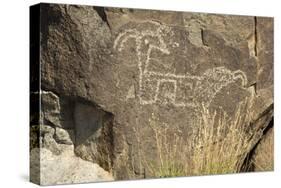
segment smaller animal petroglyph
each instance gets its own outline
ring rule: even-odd
[[[136,45],[136,50],[138,62],[139,76],[139,85],[138,96],[141,104],[143,105],[159,103],[160,104],[172,104],[178,107],[198,107],[201,103],[208,107],[214,98],[221,89],[232,83],[238,82],[244,87],[247,83],[247,78],[244,72],[240,70],[232,71],[224,67],[216,67],[207,70],[201,75],[192,75],[188,73],[184,74],[176,74],[172,72],[167,72],[155,71],[150,69],[152,61],[159,61],[161,64],[161,59],[152,58],[152,52],[156,51],[166,55],[171,55],[168,47],[164,41],[163,34],[171,31],[169,27],[160,24],[156,22],[148,22],[151,24],[158,26],[156,31],[151,30],[139,31],[136,29],[128,29],[118,35],[114,43],[114,49],[120,52],[124,49],[124,44],[130,40],[134,40]]]

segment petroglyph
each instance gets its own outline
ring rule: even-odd
[[[208,107],[217,94],[225,87],[232,83],[237,83],[244,87],[247,83],[247,78],[244,72],[240,70],[232,71],[224,67],[215,67],[207,70],[201,75],[191,75],[190,73],[182,74],[177,74],[170,72],[156,71],[152,68],[156,61],[159,66],[168,66],[161,63],[161,59],[152,57],[152,53],[159,53],[166,55],[170,55],[170,51],[167,45],[164,41],[163,35],[168,32],[172,33],[170,28],[157,22],[151,21],[147,23],[157,26],[157,30],[150,30],[140,31],[136,29],[128,29],[118,35],[114,43],[114,48],[120,53],[125,47],[125,43],[131,40],[135,41],[139,74],[139,85],[138,96],[141,104],[143,105],[159,103],[160,104],[172,104],[177,107],[198,107],[201,103],[206,107]]]

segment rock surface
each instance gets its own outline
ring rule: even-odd
[[[43,115],[44,121],[48,121],[50,123],[55,126],[61,126],[60,119],[60,105],[58,96],[51,92],[42,92],[41,97],[41,103]]]
[[[254,151],[252,159],[252,162],[254,169],[252,170],[257,171],[270,171],[274,170],[274,132],[273,128],[270,128],[266,133],[264,137],[261,140],[257,147]]]
[[[82,159],[74,155],[73,146],[68,146],[64,150],[61,155],[54,155],[49,149],[42,148],[38,151],[35,151],[40,149],[36,149],[31,150],[31,159],[34,163],[31,163],[31,173],[40,173],[40,184],[43,185],[67,184],[78,183],[85,182],[83,183],[91,182],[112,181],[113,177],[109,173],[105,171],[97,164],[82,160]],[[36,156],[40,151],[40,160],[37,160],[38,156]],[[31,176],[36,178],[36,175]],[[38,180],[33,180],[38,182]]]
[[[71,145],[73,144],[74,136],[74,131],[72,130],[68,130],[60,128],[57,127],[55,130],[54,138],[58,143]]]
[[[72,139],[76,155],[86,160],[97,163],[107,170],[112,171],[115,179],[128,179],[156,177],[149,169],[152,164],[159,161],[159,152],[171,147],[184,137],[185,145],[192,145],[199,136],[201,123],[208,121],[212,118],[204,118],[204,109],[213,114],[214,121],[224,118],[229,122],[235,122],[235,117],[242,118],[241,133],[245,147],[239,148],[239,152],[235,158],[235,163],[241,164],[249,153],[260,139],[273,116],[273,19],[269,18],[191,13],[93,7],[87,6],[57,5],[42,4],[41,47],[41,65],[42,91],[55,93],[57,97],[50,95],[43,102],[50,105],[48,109],[43,108],[45,117],[58,131],[60,128],[73,130],[76,138]],[[58,138],[70,143],[69,136],[58,134]],[[218,123],[213,123],[212,130],[217,130]],[[192,146],[185,153],[193,153]],[[84,181],[96,181],[95,177]],[[215,139],[221,142],[220,137]]]

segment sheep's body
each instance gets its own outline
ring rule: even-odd
[[[232,71],[223,67],[216,67],[211,69],[207,69],[202,75],[181,74],[169,73],[164,73],[160,71],[156,71],[150,70],[151,59],[151,53],[155,50],[163,54],[167,55],[171,54],[161,34],[169,30],[169,28],[156,22],[151,22],[151,23],[159,26],[156,31],[138,31],[135,29],[130,29],[118,35],[115,41],[114,46],[118,51],[122,51],[125,43],[129,40],[134,39],[136,43],[136,49],[138,61],[139,77],[139,95],[140,104],[144,105],[157,103],[162,104],[172,104],[178,107],[197,107],[202,104],[207,107],[208,107],[214,98],[221,89],[238,80],[241,80],[241,85],[247,85],[247,78],[241,70]]]

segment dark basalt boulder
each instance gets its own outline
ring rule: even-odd
[[[268,125],[273,116],[273,19],[269,18],[161,11],[122,9],[67,5],[54,5],[42,4],[41,41],[41,89],[47,92],[51,92],[67,106],[58,113],[66,114],[61,126],[61,115],[53,116],[52,109],[46,110],[45,117],[57,127],[69,129],[74,132],[74,139],[75,153],[82,158],[97,163],[114,174],[116,179],[155,177],[166,176],[157,172],[167,168],[171,159],[178,161],[174,166],[178,166],[184,172],[175,175],[194,175],[204,173],[200,156],[209,148],[221,150],[233,154],[230,163],[236,168],[231,172],[238,172],[248,154],[263,136],[263,131]],[[185,164],[199,171],[187,172]],[[62,136],[62,141],[70,143],[70,137]],[[220,161],[213,161],[215,167]]]

